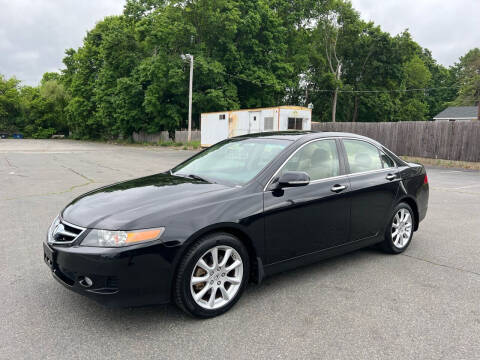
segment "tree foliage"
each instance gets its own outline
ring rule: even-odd
[[[20,112],[20,104],[19,81],[14,78],[7,79],[0,74],[0,131],[13,131],[17,128],[18,124],[18,119]]]
[[[466,53],[467,54],[460,58],[459,62],[454,65],[453,72],[459,87],[458,96],[453,103],[455,105],[474,105],[480,101],[480,48],[475,48]]]
[[[38,87],[21,87],[17,80],[0,78],[0,130],[23,130],[28,136],[46,137],[55,132],[69,133],[76,138],[127,138],[135,131],[153,132],[183,128],[187,126],[189,64],[181,56],[187,54],[194,55],[193,120],[198,127],[201,112],[282,105],[314,105],[313,116],[316,121],[385,121],[426,120],[442,110],[447,102],[466,103],[479,96],[479,49],[471,50],[450,70],[438,64],[427,49],[422,49],[406,31],[393,37],[371,22],[364,22],[348,0],[127,0],[123,14],[105,18],[86,34],[81,48],[66,50],[62,73],[46,73]]]
[[[13,78],[7,80],[0,76],[0,131],[11,132],[21,131],[27,136],[42,138],[48,137],[57,132],[67,132],[64,110],[68,102],[68,95],[63,85],[59,81],[59,74],[46,73],[38,87],[25,86],[20,88],[19,81]]]

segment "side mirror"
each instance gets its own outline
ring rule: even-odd
[[[310,183],[310,179],[309,175],[305,172],[299,171],[291,171],[283,173],[278,181],[278,187],[280,188],[293,187],[305,186],[309,184]]]

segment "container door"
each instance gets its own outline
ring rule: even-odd
[[[261,131],[260,126],[260,120],[261,112],[249,112],[249,133],[257,133]]]

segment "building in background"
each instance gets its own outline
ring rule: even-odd
[[[296,130],[311,130],[311,109],[305,107],[293,106],[279,106],[277,107],[236,110],[201,114],[201,146],[206,147],[210,146],[220,141],[231,137],[253,133],[277,131]]]
[[[480,105],[478,106],[467,106],[449,107],[444,110],[435,116],[432,120],[441,121],[463,121],[480,120]]]

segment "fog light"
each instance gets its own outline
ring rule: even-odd
[[[81,276],[83,277],[79,277],[79,284],[84,287],[87,288],[91,287],[93,284],[93,280],[86,276]]]

